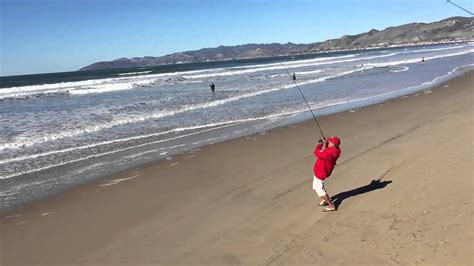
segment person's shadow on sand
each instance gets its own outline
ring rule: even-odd
[[[379,179],[375,180],[373,180],[367,185],[353,189],[348,191],[342,192],[338,194],[331,197],[331,199],[336,208],[338,208],[342,202],[344,200],[350,197],[355,196],[375,190],[384,188],[386,186],[391,183],[393,182],[391,181],[382,181]]]

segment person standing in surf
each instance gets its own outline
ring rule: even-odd
[[[313,188],[317,194],[321,199],[318,205],[321,206],[327,206],[321,211],[325,212],[336,211],[336,209],[324,187],[324,182],[331,174],[333,170],[337,160],[340,156],[342,151],[340,148],[341,140],[337,137],[333,136],[328,138],[327,140],[318,140],[319,144],[315,147],[314,154],[317,159],[314,166]]]
[[[212,93],[216,92],[215,91],[215,84],[212,82],[209,86],[211,90]]]

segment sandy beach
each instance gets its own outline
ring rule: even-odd
[[[473,187],[473,105],[474,71],[432,89],[364,108],[322,117],[321,124],[327,135],[341,136],[343,153],[331,177],[326,183],[327,190],[338,206],[338,212],[323,213],[311,185],[314,147],[319,137],[317,129],[312,121],[215,144],[161,161],[140,166],[49,198],[1,214],[0,265],[473,265]]]

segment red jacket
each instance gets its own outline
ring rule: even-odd
[[[317,158],[314,167],[314,174],[319,180],[324,180],[330,176],[332,172],[337,160],[341,154],[341,149],[332,147],[333,148],[326,148],[325,150],[321,150],[322,144],[318,144],[315,150],[314,149],[314,154]]]

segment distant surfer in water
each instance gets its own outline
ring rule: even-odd
[[[292,73],[292,77],[293,81],[296,81],[296,77],[295,73]]]
[[[421,62],[422,63],[426,62],[425,61],[424,57],[422,57]]]
[[[209,86],[211,90],[212,93],[216,92],[215,91],[215,84],[213,83],[212,82]]]
[[[360,67],[361,71],[364,71],[364,65],[362,63]]]

